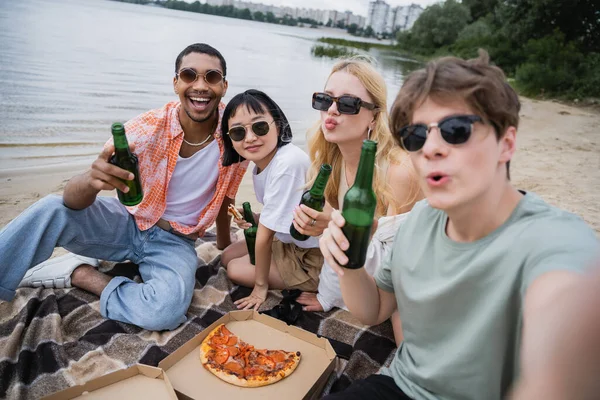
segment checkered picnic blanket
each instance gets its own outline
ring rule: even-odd
[[[208,232],[203,242],[199,240],[197,248],[199,267],[196,274],[195,293],[184,324],[173,331],[151,332],[129,324],[104,319],[100,314],[98,297],[79,289],[19,289],[13,302],[0,302],[0,398],[15,399],[35,399],[139,362],[155,366],[165,357],[226,313],[235,309],[233,301],[249,294],[251,290],[233,285],[220,265],[220,253],[214,245],[214,232]],[[388,365],[396,351],[390,321],[374,327],[363,326],[345,310],[335,309],[326,313],[302,313],[296,324],[311,332],[351,345],[352,352],[348,360],[337,358],[334,372],[329,379],[323,394],[342,390],[353,381],[377,372],[384,365]],[[112,264],[102,263],[101,270],[111,275],[124,275],[139,281],[137,267],[132,264]],[[278,291],[272,291],[262,309],[270,309],[279,303],[282,297]]]

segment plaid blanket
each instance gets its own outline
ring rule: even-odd
[[[231,284],[220,264],[220,253],[214,245],[214,232],[209,232],[197,249],[199,259],[194,296],[185,323],[174,331],[157,332],[147,331],[129,324],[104,319],[100,314],[98,297],[77,288],[60,290],[24,288],[18,290],[16,298],[11,302],[0,302],[0,399],[34,399],[95,378],[138,362],[155,366],[165,357],[223,315],[234,309],[233,301],[249,294],[251,290]],[[337,358],[334,372],[330,377],[323,394],[342,390],[353,381],[377,372],[384,365],[388,365],[394,355],[395,347],[390,321],[374,327],[363,326],[346,311],[335,309],[327,313],[315,313],[303,312],[296,324],[311,332],[351,345],[353,349],[348,360]],[[136,265],[130,264],[112,264],[102,263],[101,270],[111,275],[124,275],[139,281]],[[267,301],[260,309],[270,309],[279,303],[282,297],[278,291],[271,291]]]

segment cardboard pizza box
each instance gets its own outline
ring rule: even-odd
[[[234,400],[273,399],[289,400],[318,398],[323,389],[334,366],[336,354],[330,343],[326,340],[295,326],[290,326],[279,320],[251,310],[230,312],[216,321],[159,363],[159,367],[165,371],[179,398],[197,400],[211,398]],[[223,381],[204,368],[200,361],[199,347],[203,340],[214,328],[222,323],[243,341],[254,346],[258,349],[301,351],[301,361],[293,373],[277,383],[257,388],[245,388],[236,386]]]
[[[110,373],[92,380],[82,385],[74,386],[64,390],[43,398],[43,400],[69,400],[73,399],[94,400],[112,399],[119,398],[123,399],[158,400],[177,400],[177,396],[166,374],[161,369],[141,364],[137,364],[128,368]]]

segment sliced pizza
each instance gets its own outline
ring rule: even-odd
[[[232,384],[243,387],[258,387],[275,383],[290,375],[299,364],[301,356],[300,352],[291,352],[280,350],[257,350],[252,346],[242,341],[234,334],[227,329],[225,325],[221,324],[211,331],[203,341],[200,347],[200,359],[204,367],[220,379]]]

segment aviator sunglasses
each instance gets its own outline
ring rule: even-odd
[[[456,145],[466,143],[471,136],[473,123],[478,122],[482,122],[482,118],[475,115],[457,115],[447,117],[436,123],[432,123],[428,125],[422,124],[415,124],[406,126],[400,129],[397,134],[403,147],[410,152],[415,152],[420,150],[424,146],[428,134],[433,127],[438,127],[443,140],[450,144]]]
[[[246,135],[246,130],[247,126],[250,125],[253,132],[256,136],[263,136],[267,134],[270,130],[270,126],[274,121],[270,122],[262,121],[257,121],[248,125],[231,127],[227,133],[232,141],[243,141]]]
[[[340,114],[344,114],[355,115],[359,113],[361,106],[370,110],[374,110],[377,108],[374,104],[366,102],[357,97],[349,95],[345,95],[338,97],[334,97],[327,94],[318,92],[313,94],[312,101],[312,107],[316,110],[323,111],[327,111],[335,101],[337,104],[337,108]]]
[[[175,75],[178,77],[185,83],[190,84],[195,82],[201,75],[207,83],[211,85],[216,85],[224,80],[224,76],[220,71],[216,70],[210,70],[206,71],[203,75],[198,73],[197,71],[191,68],[183,68]]]

